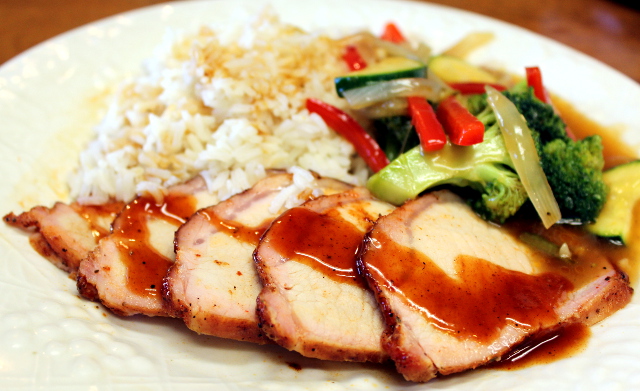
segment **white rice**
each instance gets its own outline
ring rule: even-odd
[[[296,174],[298,188],[309,176],[308,170],[356,184],[362,184],[367,176],[362,160],[354,158],[354,148],[325,125],[321,118],[305,109],[305,98],[316,97],[339,107],[344,105],[334,92],[333,78],[347,70],[340,59],[341,48],[334,40],[319,34],[311,34],[282,23],[267,10],[248,25],[229,28],[202,27],[197,33],[183,37],[168,36],[145,63],[140,75],[119,85],[102,120],[95,128],[96,136],[80,157],[79,168],[70,181],[72,196],[81,203],[101,203],[111,199],[128,201],[138,194],[146,193],[161,198],[167,187],[199,175],[204,178],[210,191],[222,200],[249,187],[263,177],[268,168],[287,168]]]

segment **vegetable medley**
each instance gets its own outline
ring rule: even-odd
[[[463,58],[471,51],[489,41],[492,34],[473,33],[445,52],[436,55],[423,43],[411,44],[395,24],[388,23],[379,38],[368,32],[343,38],[345,48],[343,58],[351,72],[335,79],[336,93],[345,99],[358,121],[345,112],[319,100],[307,100],[308,110],[321,116],[329,126],[349,140],[373,172],[366,185],[377,197],[398,205],[434,187],[448,185],[460,190],[477,213],[489,221],[503,223],[529,204],[536,210],[546,228],[556,223],[582,224],[592,227],[603,209],[611,186],[621,187],[605,182],[603,150],[600,136],[596,135],[577,140],[550,101],[539,67],[525,67],[523,80],[513,82],[511,78],[470,64]],[[606,235],[620,239],[624,234],[615,230]],[[360,123],[372,124],[366,130]]]

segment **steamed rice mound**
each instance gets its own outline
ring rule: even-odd
[[[203,27],[195,34],[179,38],[170,36],[145,63],[140,75],[121,84],[114,93],[106,114],[95,130],[96,138],[81,155],[79,168],[70,181],[72,196],[82,203],[101,203],[113,198],[128,201],[138,194],[147,193],[161,199],[166,187],[189,179],[199,174],[204,177],[210,190],[222,200],[251,186],[265,175],[265,169],[298,167],[356,184],[365,181],[366,169],[359,159],[355,159],[353,147],[324,124],[320,117],[304,109],[306,97],[316,97],[339,107],[343,105],[334,92],[333,78],[347,71],[341,59],[342,48],[337,42],[323,35],[310,34],[281,22],[267,11],[249,25],[217,30],[212,27]]]

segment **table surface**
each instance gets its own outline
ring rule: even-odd
[[[430,0],[430,2],[454,7],[493,17],[526,28],[572,47],[607,64],[640,83],[640,9],[635,0],[621,0],[617,2],[609,0],[547,0],[541,1],[519,0]],[[0,64],[41,42],[71,29],[108,16],[138,8],[164,2],[159,0],[0,0],[0,13],[3,17],[0,26]]]

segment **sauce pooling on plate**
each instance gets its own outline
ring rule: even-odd
[[[599,135],[602,139],[603,149],[603,153],[605,161],[605,170],[617,165],[623,164],[639,158],[638,152],[622,141],[619,134],[619,130],[614,127],[605,127],[586,117],[578,111],[569,103],[561,99],[554,97],[553,102],[558,109],[563,120],[571,130],[576,137],[580,139],[592,135]]]
[[[591,334],[589,327],[581,323],[575,323],[558,329],[553,332],[537,337],[531,338],[516,347],[508,354],[499,361],[489,364],[489,368],[504,370],[516,370],[535,365],[547,364],[562,359],[571,357],[583,350],[586,346]]]
[[[507,269],[479,258],[462,255],[455,259],[457,276],[450,276],[424,254],[400,245],[384,234],[374,235],[369,239],[376,241],[375,249],[367,252],[366,262],[371,273],[379,274],[378,281],[386,281],[386,290],[401,292],[402,297],[439,328],[461,339],[471,338],[483,342],[491,341],[501,329],[510,324],[516,327],[526,327],[535,323],[553,323],[556,317],[554,309],[565,293],[573,289],[573,284],[561,275],[549,272],[533,275]]]
[[[635,160],[640,159],[637,148],[633,148],[624,142],[621,137],[621,129],[611,126],[605,127],[588,118],[574,107],[571,103],[557,97],[553,97],[553,103],[559,111],[561,117],[576,137],[580,139],[592,135],[598,135],[602,138],[603,152],[605,163],[604,169],[606,170],[618,165],[628,163]],[[631,237],[635,238],[626,247],[613,245],[605,240],[600,240],[585,232],[581,234],[585,240],[589,242],[590,248],[598,248],[606,253],[612,263],[629,275],[632,286],[636,285],[640,266],[640,204],[638,204],[628,212],[634,215],[635,221]]]

